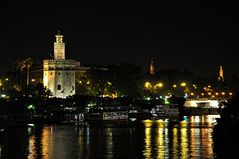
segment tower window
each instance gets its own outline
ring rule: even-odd
[[[73,91],[75,89],[73,85],[72,88]]]
[[[57,74],[60,75],[60,73]]]
[[[52,74],[53,73],[49,74],[52,75]]]
[[[61,90],[61,85],[59,84],[58,83],[57,90]]]

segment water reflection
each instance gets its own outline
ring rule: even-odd
[[[42,151],[42,155],[44,159],[49,159],[51,155],[52,151],[52,144],[53,146],[52,139],[52,126],[50,127],[43,127],[42,132],[42,136],[41,134],[42,138],[41,141]],[[55,146],[57,146],[56,144]]]
[[[187,128],[184,128],[184,127],[180,129],[181,136],[180,137],[180,145],[181,153],[179,154],[180,158],[184,159],[187,158],[188,158],[189,145],[188,141]]]
[[[0,158],[22,158],[33,159],[37,158],[41,159],[64,158],[171,158],[175,159],[180,158],[213,158],[213,147],[212,133],[215,120],[215,116],[193,116],[189,117],[185,116],[183,121],[175,123],[171,123],[167,121],[157,120],[156,121],[148,120],[143,121],[140,126],[134,127],[94,127],[90,125],[89,127],[81,127],[62,125],[46,126],[33,126],[20,129],[18,128],[9,131],[4,134],[1,134],[0,143]]]
[[[168,122],[160,121],[144,121],[145,129],[145,144],[143,153],[145,158],[180,158],[184,159],[189,158],[213,158],[213,144],[212,135],[213,127],[215,120],[216,116],[193,116],[189,117],[184,117],[185,120],[182,121],[177,124],[170,126]]]
[[[0,144],[0,159],[2,159],[2,146]]]
[[[28,145],[29,143],[28,148],[29,154],[27,158],[29,159],[33,159],[36,158],[37,155],[36,150],[36,145],[35,147],[36,141],[35,136],[31,136],[29,139],[29,141]]]

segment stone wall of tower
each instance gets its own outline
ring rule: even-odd
[[[62,60],[65,59],[65,43],[61,43],[55,42],[54,45],[54,59]]]
[[[53,96],[59,98],[66,98],[67,96],[71,96],[75,94],[75,66],[76,62],[73,60],[44,60],[44,64],[43,79],[44,86],[51,90]]]

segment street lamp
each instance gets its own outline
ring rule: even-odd
[[[160,82],[155,85],[155,86],[160,88],[163,87],[163,83]]]
[[[149,89],[151,87],[151,83],[149,82],[145,82],[145,86],[144,84],[145,88]]]
[[[186,85],[185,81],[184,83],[183,81],[180,85],[183,87],[187,86]]]

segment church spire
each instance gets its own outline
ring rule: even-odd
[[[218,80],[219,81],[224,81],[224,78],[222,65],[220,65],[219,75]]]
[[[150,73],[151,75],[155,75],[155,70],[153,58],[151,58],[150,69]]]

